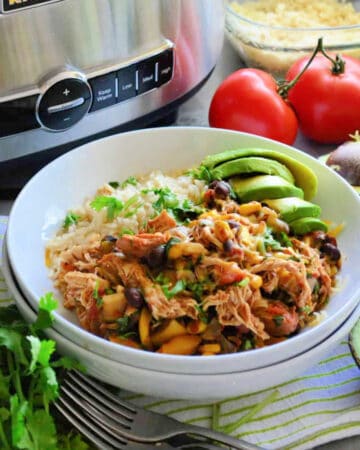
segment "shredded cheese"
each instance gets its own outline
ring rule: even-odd
[[[226,25],[227,37],[248,65],[264,69],[272,73],[276,76],[284,76],[291,64],[301,57],[311,52],[315,47],[319,38],[323,37],[325,48],[333,50],[339,49],[341,53],[360,58],[360,12],[356,11],[352,3],[345,0],[320,0],[316,2],[310,2],[306,0],[256,0],[258,1],[231,2],[226,18]]]

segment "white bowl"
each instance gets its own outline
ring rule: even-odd
[[[185,399],[189,400],[216,401],[273,387],[297,377],[314,365],[329,353],[348,335],[360,315],[360,307],[359,305],[346,321],[331,335],[311,349],[286,361],[266,367],[253,370],[222,374],[193,374],[171,373],[134,367],[114,360],[92,352],[79,346],[55,330],[50,328],[46,332],[47,336],[57,342],[57,348],[60,353],[75,358],[85,366],[88,374],[111,385],[132,391],[158,397]],[[13,294],[18,308],[27,321],[32,322],[36,319],[36,314],[21,292],[10,269],[6,249],[3,255],[3,272],[8,286]]]
[[[54,290],[44,263],[44,250],[46,243],[61,225],[68,210],[81,205],[86,197],[93,195],[97,187],[110,180],[123,180],[131,175],[149,172],[154,169],[171,170],[190,167],[197,164],[208,154],[238,147],[261,147],[280,151],[296,158],[316,171],[319,181],[319,191],[314,201],[321,205],[324,218],[338,223],[345,221],[345,227],[339,238],[339,246],[344,256],[341,287],[341,291],[333,294],[326,308],[327,316],[319,325],[305,329],[300,334],[274,346],[239,353],[206,357],[166,355],[138,350],[111,343],[87,332],[78,326],[75,315],[61,306],[56,314],[55,329],[79,345],[104,356],[133,366],[178,373],[219,373],[234,372],[270,365],[289,358],[310,348],[330,334],[345,320],[357,304],[360,297],[360,278],[356,272],[360,264],[360,252],[357,248],[355,230],[360,229],[360,200],[347,183],[330,169],[308,155],[283,144],[256,136],[226,130],[187,127],[143,130],[118,135],[85,145],[62,156],[47,166],[34,176],[18,196],[10,215],[6,240],[11,264],[18,282],[32,306],[36,308],[40,297],[45,293]]]

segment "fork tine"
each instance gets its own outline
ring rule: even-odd
[[[76,383],[85,390],[91,395],[98,400],[104,398],[104,397],[116,405],[117,409],[116,410],[117,412],[132,421],[134,415],[137,413],[135,406],[121,399],[104,388],[100,384],[95,382],[90,378],[84,375],[80,372],[76,370],[73,371],[68,373],[67,379],[69,378]],[[100,392],[103,397],[97,397]]]
[[[103,450],[125,449],[127,444],[126,440],[122,441],[117,438],[119,437],[115,435],[108,430],[104,433],[103,429],[98,428],[97,424],[92,420],[88,421],[73,407],[76,405],[71,405],[71,402],[62,396],[58,398],[54,405],[67,419],[77,429],[100,449]]]
[[[98,412],[97,420],[101,415],[101,414],[109,418],[114,424],[113,428],[118,429],[119,433],[123,430],[130,428],[129,423],[126,418],[118,414],[116,410],[114,410],[113,406],[109,406],[111,413],[109,413],[109,409],[103,406],[92,397],[86,393],[67,383],[63,383],[60,388],[61,392],[65,393],[75,403],[81,408],[87,411],[91,408],[94,411],[100,411],[100,415]],[[121,429],[117,428],[120,424]],[[96,414],[92,414],[93,416]]]

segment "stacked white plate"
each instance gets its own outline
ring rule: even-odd
[[[326,316],[317,326],[307,328],[292,338],[272,346],[241,353],[205,357],[167,355],[128,348],[102,339],[80,328],[73,313],[60,306],[55,315],[54,327],[48,334],[58,342],[61,351],[76,357],[88,367],[89,373],[106,382],[131,390],[159,396],[195,399],[219,399],[269,387],[292,378],[314,364],[347,334],[360,313],[357,307],[360,297],[360,278],[357,273],[360,262],[360,252],[356,244],[355,230],[360,229],[360,200],[347,183],[333,172],[313,158],[288,146],[255,136],[223,130],[190,127],[146,130],[122,134],[83,146],[59,158],[40,171],[26,186],[17,198],[10,216],[4,250],[4,270],[6,279],[23,314],[30,320],[34,317],[40,296],[54,290],[44,262],[44,250],[47,242],[60,227],[68,211],[81,205],[87,197],[92,196],[98,187],[110,180],[123,180],[134,174],[147,173],[155,169],[166,171],[195,166],[208,154],[232,148],[258,147],[272,149],[286,153],[311,167],[317,173],[320,191],[314,201],[322,207],[323,217],[335,223],[346,223],[338,241],[344,259],[338,288],[325,308]]]

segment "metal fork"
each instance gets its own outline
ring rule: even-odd
[[[76,409],[76,405],[72,400],[62,396],[58,400],[54,405],[58,410],[66,419],[92,443],[101,450],[112,450],[116,449],[121,450],[172,450],[176,449],[181,450],[224,450],[224,449],[211,444],[195,441],[191,444],[187,444],[180,447],[175,447],[166,442],[158,442],[153,444],[130,441],[128,439],[109,429],[105,431],[91,418],[86,417],[81,409]]]
[[[110,431],[121,440],[126,438],[132,441],[147,443],[161,442],[176,436],[188,434],[199,436],[224,444],[239,450],[261,450],[260,448],[246,442],[213,430],[193,425],[184,424],[167,416],[143,409],[115,396],[97,382],[77,371],[70,371],[61,384],[61,394],[57,404],[58,409],[65,397],[72,400],[83,411],[87,419],[91,419],[96,425],[105,431]]]

